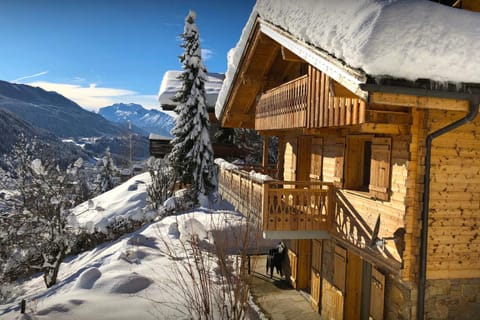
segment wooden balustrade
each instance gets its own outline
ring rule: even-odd
[[[256,107],[255,126],[256,130],[275,129],[302,128],[306,126],[307,95],[308,75],[306,75],[281,85],[264,93],[261,97]]]
[[[360,124],[365,122],[366,102],[358,98],[325,74],[317,69],[310,67],[308,72],[309,84],[308,90],[307,127],[312,128],[330,127],[352,125]]]
[[[357,97],[325,74],[310,66],[308,74],[269,90],[262,94],[256,107],[255,122],[255,130],[262,130],[302,128],[320,128],[353,125],[364,123],[366,119],[366,103]]]
[[[245,171],[239,170],[219,169],[219,192],[224,199],[230,202],[241,212],[248,217],[253,217],[262,221],[263,231],[329,231],[332,224],[334,201],[332,184],[323,182],[290,182],[274,180],[268,181],[257,180]]]
[[[319,182],[280,181],[265,183],[263,187],[265,196],[263,206],[263,227],[264,231],[312,231],[319,230],[326,231],[330,230],[333,204],[333,186],[331,183]]]

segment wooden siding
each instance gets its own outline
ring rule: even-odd
[[[461,127],[434,140],[432,148],[429,229],[428,246],[427,275],[428,279],[456,278],[471,278],[480,277],[480,213],[480,169],[479,165],[480,151],[480,121],[478,117],[474,122]],[[444,126],[463,116],[463,113],[443,111],[430,111],[428,113],[429,132]]]
[[[379,215],[381,216],[381,221],[379,237],[392,237],[397,230],[405,227],[404,221],[407,171],[407,166],[409,158],[409,136],[392,136],[391,167],[390,197],[389,201],[371,199],[370,193],[346,189],[338,189],[336,195],[336,206],[332,233],[338,237],[360,248],[364,248],[370,244],[374,226]],[[324,137],[323,142],[324,153],[323,164],[323,181],[339,181],[342,177],[338,176],[339,167],[337,159],[340,147],[338,143],[339,139],[334,137]],[[386,249],[396,262],[401,262],[401,253],[397,249],[393,241],[387,241]]]
[[[425,141],[427,133],[425,123],[425,110],[412,109],[412,119],[411,140],[409,146],[410,159],[408,162],[408,167],[406,183],[406,190],[405,203],[406,207],[405,220],[405,251],[403,257],[403,263],[402,278],[406,280],[411,280],[415,279],[418,271],[419,239],[421,223],[420,218],[422,208],[423,194],[423,184],[425,149]]]
[[[309,66],[308,75],[309,79],[308,84],[308,97],[307,120],[307,128],[313,128],[332,127],[361,124],[365,122],[366,106],[366,102],[356,97],[346,89],[322,72],[314,67]]]

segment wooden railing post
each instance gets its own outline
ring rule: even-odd
[[[269,189],[269,184],[267,183],[263,183],[262,198],[262,213],[261,211],[262,220],[263,230],[268,230],[269,212],[268,213]]]
[[[335,212],[335,194],[334,187],[332,184],[328,185],[328,194],[327,199],[328,197],[327,210],[327,228],[329,232],[331,232],[333,228],[333,219]]]

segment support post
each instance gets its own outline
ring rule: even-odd
[[[263,143],[263,153],[262,162],[262,166],[264,169],[268,168],[269,163],[268,158],[269,139],[269,137],[268,136],[264,136]]]

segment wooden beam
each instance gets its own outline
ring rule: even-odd
[[[371,92],[369,95],[369,103],[374,104],[382,104],[398,106],[416,107],[426,109],[434,109],[454,111],[460,111],[467,112],[469,109],[469,102],[465,100],[450,99],[433,97],[428,97],[409,95],[389,93]]]
[[[361,133],[373,133],[393,135],[404,135],[408,134],[409,130],[407,125],[395,124],[372,123],[363,123],[358,126],[358,132]]]
[[[226,115],[226,121],[227,121],[248,122],[253,120],[253,116],[248,114],[228,112]]]
[[[303,129],[303,135],[330,135],[337,136],[341,135],[341,129],[339,128],[307,128]]]
[[[269,139],[269,137],[268,136],[264,136],[263,139],[263,152],[262,161],[262,165],[264,168],[268,167],[269,162],[268,157]]]
[[[301,62],[305,62],[305,61],[290,51],[284,47],[282,45],[281,50],[282,58],[284,61]]]

